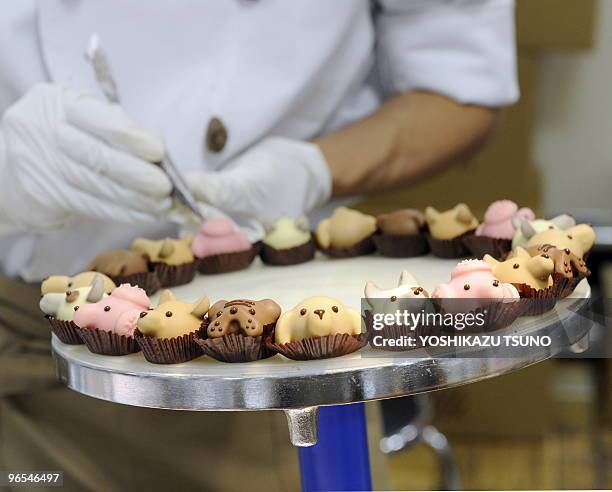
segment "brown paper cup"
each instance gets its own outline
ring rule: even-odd
[[[201,332],[197,331],[178,337],[166,339],[159,339],[144,335],[137,329],[135,330],[134,337],[146,360],[151,363],[158,364],[176,364],[186,362],[202,355],[202,351],[199,346],[195,341],[195,336]]]
[[[425,233],[410,235],[397,235],[375,234],[373,240],[376,248],[383,256],[397,258],[403,258],[421,256],[429,253],[429,245]]]
[[[568,278],[561,274],[557,273],[553,273],[553,286],[555,290],[555,294],[557,298],[565,298],[572,294],[576,287],[584,278],[588,277],[588,275],[581,274]]]
[[[464,244],[469,253],[476,258],[481,259],[484,255],[489,254],[495,259],[503,261],[512,249],[512,241],[507,239],[502,239],[485,236],[478,236],[474,234],[469,234],[463,237]]]
[[[300,361],[326,359],[343,356],[354,352],[360,349],[367,344],[368,338],[368,333],[363,333],[359,335],[339,334],[316,338],[311,338],[296,342],[292,342],[284,344],[276,344],[271,337],[266,339],[266,344],[269,349],[290,359]]]
[[[312,260],[315,256],[316,246],[314,240],[311,239],[310,241],[302,245],[286,249],[276,249],[264,243],[262,245],[260,253],[260,257],[265,264],[279,266],[286,266],[304,263]]]
[[[243,333],[230,334],[215,338],[207,338],[206,333],[203,329],[195,338],[195,342],[200,346],[204,354],[222,362],[235,363],[250,362],[265,359],[275,355],[275,352],[268,349],[264,341],[266,338],[274,336],[274,330],[276,323],[264,326],[263,336],[252,337],[241,334]]]
[[[524,305],[522,316],[537,316],[554,309],[557,299],[557,293],[554,284],[550,288],[539,290],[535,289],[525,284],[513,284],[517,289],[522,300],[523,299],[529,300],[526,302],[522,302]]]
[[[124,284],[128,284],[142,288],[148,296],[150,296],[157,292],[161,287],[160,280],[155,272],[143,272],[126,276],[110,277],[117,286]]]
[[[466,233],[453,239],[447,240],[435,239],[428,233],[426,237],[432,254],[438,257],[445,258],[459,258],[470,255],[464,243],[465,237],[474,233],[474,231],[469,231]]]
[[[188,284],[194,279],[196,271],[196,261],[179,265],[169,265],[161,262],[153,263],[153,267],[161,286],[167,288]]]
[[[121,336],[116,334],[97,329],[79,328],[79,333],[82,339],[90,351],[96,354],[115,356],[120,356],[135,353],[141,351],[133,337]]]
[[[372,235],[367,237],[350,248],[324,248],[319,244],[317,242],[317,247],[325,254],[331,257],[338,258],[348,258],[366,255],[374,253],[376,249]]]
[[[72,321],[64,321],[51,317],[47,317],[51,330],[63,343],[71,345],[80,345],[84,343],[78,331],[79,329],[77,325]]]
[[[478,334],[492,332],[510,326],[516,319],[524,314],[525,310],[525,302],[519,299],[514,302],[493,302],[492,304],[475,309],[469,312],[475,315],[486,311],[484,318],[484,325],[481,327],[467,327],[461,331],[450,327],[445,331],[456,334]],[[443,308],[441,311],[444,312]]]
[[[258,253],[258,247],[253,246],[250,250],[232,253],[221,254],[199,259],[197,261],[197,268],[200,273],[205,274],[213,274],[224,273],[242,270],[248,268]]]
[[[417,349],[423,347],[420,342],[419,335],[426,335],[423,331],[419,331],[419,327],[412,331],[408,326],[400,325],[386,325],[380,330],[374,330],[373,325],[373,312],[367,309],[362,316],[364,321],[367,332],[367,339],[371,348],[375,350],[397,352],[404,352]],[[402,346],[393,346],[381,347],[373,344],[374,337],[379,335],[386,339],[400,339],[403,337],[413,338],[415,341],[414,345],[406,347]]]

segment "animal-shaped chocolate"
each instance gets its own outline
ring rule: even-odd
[[[164,263],[170,265],[180,265],[194,261],[194,257],[191,248],[193,236],[187,236],[180,239],[167,238],[160,240],[152,240],[144,238],[138,238],[133,241],[130,249],[140,252],[147,255],[151,262],[158,263]]]
[[[568,250],[560,249],[548,244],[544,245],[534,246],[527,248],[528,253],[532,256],[540,256],[547,257],[553,260],[554,264],[554,272],[567,278],[580,277],[585,277],[591,274],[583,258],[577,256]]]
[[[96,302],[100,295],[98,289],[102,290],[102,296],[106,298],[107,294],[104,290],[104,282],[101,275],[93,276],[92,282],[89,286],[83,287],[72,288],[64,293],[49,292],[43,295],[39,305],[41,310],[47,315],[63,321],[72,321],[77,310],[83,305],[87,303]],[[96,289],[92,289],[95,285]]]
[[[581,258],[592,248],[595,240],[595,232],[591,226],[584,224],[580,224],[564,230],[549,229],[531,236],[528,241],[527,247],[549,244],[572,253]]]
[[[364,292],[366,301],[372,309],[373,313],[393,313],[399,309],[409,308],[413,308],[417,309],[422,308],[423,302],[415,303],[402,303],[401,300],[408,299],[425,299],[429,297],[428,293],[420,285],[413,275],[406,271],[402,271],[399,279],[398,286],[393,288],[384,290],[377,286],[374,282],[367,281]]]
[[[257,337],[262,335],[266,326],[275,323],[279,317],[281,312],[280,306],[272,300],[268,299],[258,301],[248,300],[235,300],[231,301],[221,300],[215,303],[209,310],[209,325],[207,331],[209,338],[217,338],[229,334],[235,334],[239,333],[246,336]]]
[[[252,246],[246,235],[242,231],[238,230],[230,220],[223,218],[215,218],[207,221],[202,224],[198,233],[193,240],[192,247],[192,251],[195,256],[199,258],[204,258],[216,255],[245,251],[251,250]]]
[[[152,310],[141,312],[137,325],[139,330],[142,334],[153,337],[164,339],[177,337],[197,331],[202,326],[203,320],[210,307],[209,301],[207,297],[203,297],[194,302],[186,302],[178,300],[171,291],[167,290],[161,294],[158,306]]]
[[[567,229],[576,225],[575,221],[570,215],[562,214],[550,220],[538,219],[527,221],[517,216],[512,219],[512,223],[515,231],[512,241],[512,248],[522,247],[526,247],[529,240],[532,236],[540,232],[550,229]]]
[[[349,209],[345,207],[338,207],[331,216],[320,222],[316,230],[316,238],[321,247],[326,249],[331,248],[342,249],[351,248],[361,241],[365,239],[376,231],[376,218],[370,215],[364,214],[358,211]]]
[[[513,254],[514,256],[502,262],[498,261],[489,255],[485,255],[484,261],[490,265],[494,277],[502,282],[506,282],[514,284],[525,284],[537,290],[542,290],[552,285],[553,281],[551,273],[554,271],[554,264],[552,259],[541,256],[536,256],[532,257],[525,249],[518,247]]]
[[[286,217],[282,217],[271,223],[265,225],[266,233],[263,242],[267,245],[275,249],[280,250],[293,248],[308,243],[311,239],[311,233],[308,219],[303,215],[295,219]]]
[[[516,288],[510,283],[503,282],[494,276],[491,266],[484,261],[480,260],[463,260],[452,270],[450,282],[441,284],[436,287],[432,294],[432,298],[459,299],[480,299],[484,300],[493,299],[499,300],[506,299],[519,299],[519,294]]]
[[[423,228],[425,224],[425,217],[420,211],[412,209],[401,209],[390,213],[382,214],[377,217],[377,227],[383,234],[400,236],[405,235],[414,235],[419,233]]]
[[[535,214],[530,208],[519,208],[517,204],[510,200],[500,200],[492,203],[486,210],[483,222],[478,227],[474,233],[478,236],[485,236],[494,238],[510,240],[514,237],[515,231],[514,223],[517,221],[531,221],[535,219]]]
[[[361,331],[361,318],[358,312],[347,307],[338,300],[330,297],[314,296],[303,300],[295,307],[281,316],[276,326],[275,333],[275,342],[281,344],[313,338],[339,334],[359,335]]]
[[[81,328],[97,329],[125,336],[132,336],[135,329],[141,312],[149,309],[150,300],[143,289],[127,284],[122,284],[113,291],[110,296],[104,298],[101,289],[96,291],[96,296],[89,296],[98,299],[95,303],[82,305],[74,315],[74,322]],[[92,291],[97,288],[93,286]]]
[[[78,288],[90,286],[97,272],[93,271],[87,271],[71,277],[69,276],[61,276],[57,275],[51,276],[44,280],[41,285],[41,294],[44,295],[50,293],[64,293],[71,288],[73,290]],[[105,275],[101,275],[104,282],[104,288],[105,292],[109,293],[117,287],[114,282]]]
[[[436,239],[445,240],[453,239],[478,227],[478,221],[466,204],[460,203],[450,210],[439,212],[434,207],[427,207],[425,211],[425,217],[431,236]]]
[[[135,274],[148,272],[148,257],[145,253],[131,250],[116,250],[110,252],[104,253],[96,257],[88,266],[88,270],[100,272],[112,277],[123,277]]]

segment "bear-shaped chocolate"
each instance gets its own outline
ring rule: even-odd
[[[325,219],[320,222],[316,230],[316,235],[317,241],[322,248],[346,249],[354,246],[358,243],[370,236],[376,231],[376,218],[372,216],[344,207],[338,207],[330,217]]]
[[[217,338],[229,334],[241,334],[246,336],[255,337],[263,335],[265,327],[274,324],[278,319],[281,312],[281,308],[277,303],[270,299],[258,300],[260,301],[246,300],[234,300],[230,301],[222,300],[216,302],[209,310],[209,322],[207,333],[210,338]]]
[[[308,243],[311,239],[310,225],[308,219],[302,215],[295,219],[287,217],[282,217],[272,222],[265,224],[266,235],[263,240],[263,243],[275,249],[280,250],[293,248]]]
[[[158,306],[151,310],[141,312],[137,325],[139,331],[144,335],[161,339],[165,339],[178,337],[195,332],[201,328],[204,318],[210,307],[209,298],[203,297],[194,302],[186,302],[178,300],[170,290],[166,290],[161,294]]]
[[[139,251],[125,250],[115,250],[97,256],[88,266],[88,270],[103,273],[111,277],[124,277],[140,273],[145,273],[148,271],[149,257],[144,253]]]
[[[566,214],[561,214],[549,220],[542,219],[526,220],[518,216],[513,218],[512,224],[515,229],[514,235],[512,239],[512,248],[522,247],[526,248],[529,238],[540,232],[551,229],[559,229],[564,230],[576,225],[575,220],[570,216]]]
[[[434,207],[427,207],[425,211],[425,218],[432,238],[442,240],[451,240],[477,228],[479,222],[466,204],[460,203],[452,209],[442,212],[437,211]]]
[[[75,314],[74,319],[75,324],[82,328],[97,329],[113,333],[122,336],[132,336],[135,329],[141,312],[149,309],[149,299],[144,290],[128,284],[122,284],[113,291],[109,297],[103,297],[104,292],[94,286],[96,296],[91,296],[95,303],[82,305]]]
[[[99,299],[99,293],[97,289],[102,290],[102,298],[108,295],[104,290],[104,282],[101,275],[97,275],[93,277],[92,282],[89,286],[83,287],[72,288],[63,293],[50,292],[43,295],[39,304],[41,310],[47,315],[63,321],[72,321],[77,310],[84,304],[95,302]]]
[[[534,246],[527,248],[528,253],[533,256],[540,256],[547,257],[553,260],[555,267],[554,272],[561,275],[566,278],[583,277],[590,275],[590,271],[587,266],[583,258],[577,256],[569,250],[560,249],[549,244]]]
[[[180,239],[167,238],[160,240],[154,240],[143,238],[138,238],[133,241],[130,249],[147,255],[150,261],[154,263],[164,263],[170,265],[180,265],[193,262],[194,258],[192,251],[192,246],[193,236],[187,236]]]
[[[484,261],[490,265],[494,277],[502,282],[517,284],[525,284],[537,290],[541,290],[551,286],[553,283],[552,273],[554,270],[554,264],[552,259],[541,256],[532,256],[524,249],[520,247],[513,251],[513,256],[502,262],[498,261],[489,255],[485,255]]]
[[[279,344],[284,344],[301,340],[339,334],[359,335],[361,331],[361,317],[358,312],[347,307],[337,299],[323,296],[315,296],[304,299],[292,309],[284,313],[277,322],[275,333],[275,341]]]
[[[366,284],[364,291],[366,301],[374,313],[393,313],[400,309],[408,308],[411,309],[419,309],[423,307],[423,302],[414,303],[409,301],[403,304],[402,300],[421,299],[425,299],[429,297],[428,292],[421,287],[419,283],[410,272],[403,270],[400,276],[397,287],[389,289],[382,289],[373,282],[369,280]]]
[[[423,228],[425,224],[425,217],[420,211],[412,209],[401,209],[390,213],[382,214],[377,216],[377,227],[383,234],[399,236],[408,235],[414,235],[419,233]]]
[[[547,244],[552,245],[559,249],[565,250],[572,253],[581,259],[592,247],[595,240],[595,233],[592,227],[586,224],[580,224],[564,230],[550,229],[544,231],[530,236],[527,244],[527,248]]]
[[[64,293],[71,288],[73,290],[78,288],[87,287],[91,285],[94,278],[98,273],[94,271],[86,271],[71,277],[67,276],[54,275],[47,278],[41,283],[41,294],[44,295],[50,293]],[[114,282],[105,275],[101,275],[104,282],[104,288],[105,292],[109,293],[117,287]]]

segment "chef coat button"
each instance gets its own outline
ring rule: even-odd
[[[228,140],[228,133],[227,129],[221,120],[217,117],[213,117],[208,126],[206,137],[206,144],[209,151],[216,153],[222,152]]]

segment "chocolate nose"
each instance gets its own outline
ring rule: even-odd
[[[325,312],[326,311],[322,309],[318,309],[313,311],[315,314],[319,316],[320,320],[322,320],[323,316]]]

